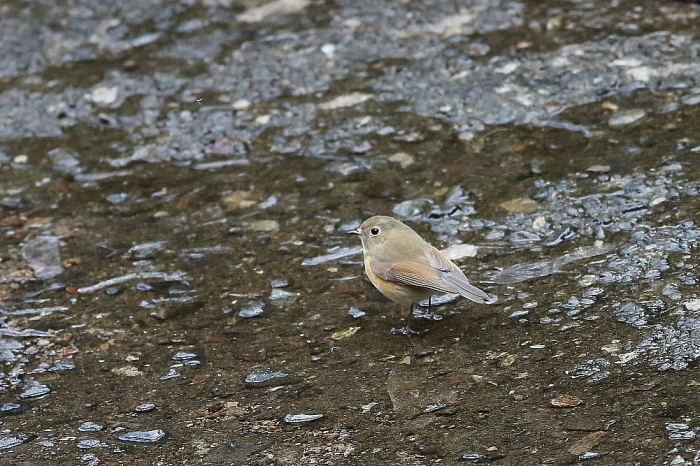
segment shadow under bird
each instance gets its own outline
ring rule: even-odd
[[[358,235],[362,241],[365,271],[372,284],[385,296],[399,304],[410,305],[412,311],[413,305],[440,293],[455,293],[477,303],[485,303],[489,298],[487,294],[469,283],[463,272],[449,259],[438,250],[420,237],[413,229],[396,219],[386,216],[373,216],[362,223],[358,229],[347,232]]]

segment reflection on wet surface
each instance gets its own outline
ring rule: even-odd
[[[422,464],[464,462],[556,464],[595,459],[608,463],[692,464],[700,458],[693,368],[700,355],[700,300],[697,294],[699,112],[700,94],[696,2],[608,3],[437,2],[312,4],[302,1],[245,4],[221,2],[163,3],[156,1],[105,5],[87,1],[72,9],[16,2],[1,7],[0,27],[0,161],[0,457],[9,464]],[[417,308],[412,315],[385,299],[364,279],[360,244],[347,232],[372,215],[395,215],[445,252],[492,300],[485,306],[445,297],[433,309]]]

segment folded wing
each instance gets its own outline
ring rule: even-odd
[[[399,262],[391,264],[378,262],[372,262],[372,271],[382,279],[417,287],[421,287],[431,289],[437,292],[458,294],[477,303],[484,303],[489,297],[481,290],[470,284],[460,269],[436,249],[431,247],[424,261]]]

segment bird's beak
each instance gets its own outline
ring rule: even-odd
[[[359,229],[354,229],[356,230],[351,230],[347,231],[348,234],[361,235],[361,231],[360,233]]]

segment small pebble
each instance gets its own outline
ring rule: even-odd
[[[135,412],[147,412],[154,411],[157,407],[158,406],[154,403],[146,403],[136,406],[134,409]]]
[[[614,127],[624,126],[635,122],[645,117],[647,113],[641,109],[633,109],[631,110],[619,111],[610,117],[608,121],[609,126]]]
[[[297,382],[297,378],[286,372],[269,369],[264,369],[251,372],[246,376],[244,381],[246,386],[252,388],[256,388],[269,386],[284,385]]]
[[[104,428],[103,426],[97,423],[90,421],[86,421],[78,427],[78,431],[83,432],[95,432],[103,430]]]
[[[325,416],[322,414],[289,414],[284,417],[284,421],[291,424],[298,424],[311,422],[322,418]]]
[[[167,431],[160,429],[155,429],[148,431],[131,431],[118,436],[119,440],[127,442],[140,443],[156,443],[172,439],[172,436]]]
[[[366,313],[355,307],[351,307],[348,311],[349,314],[354,318],[360,318],[366,316]]]
[[[258,317],[264,313],[264,306],[262,302],[258,301],[250,301],[243,306],[239,312],[238,315],[243,318],[247,318]]]

